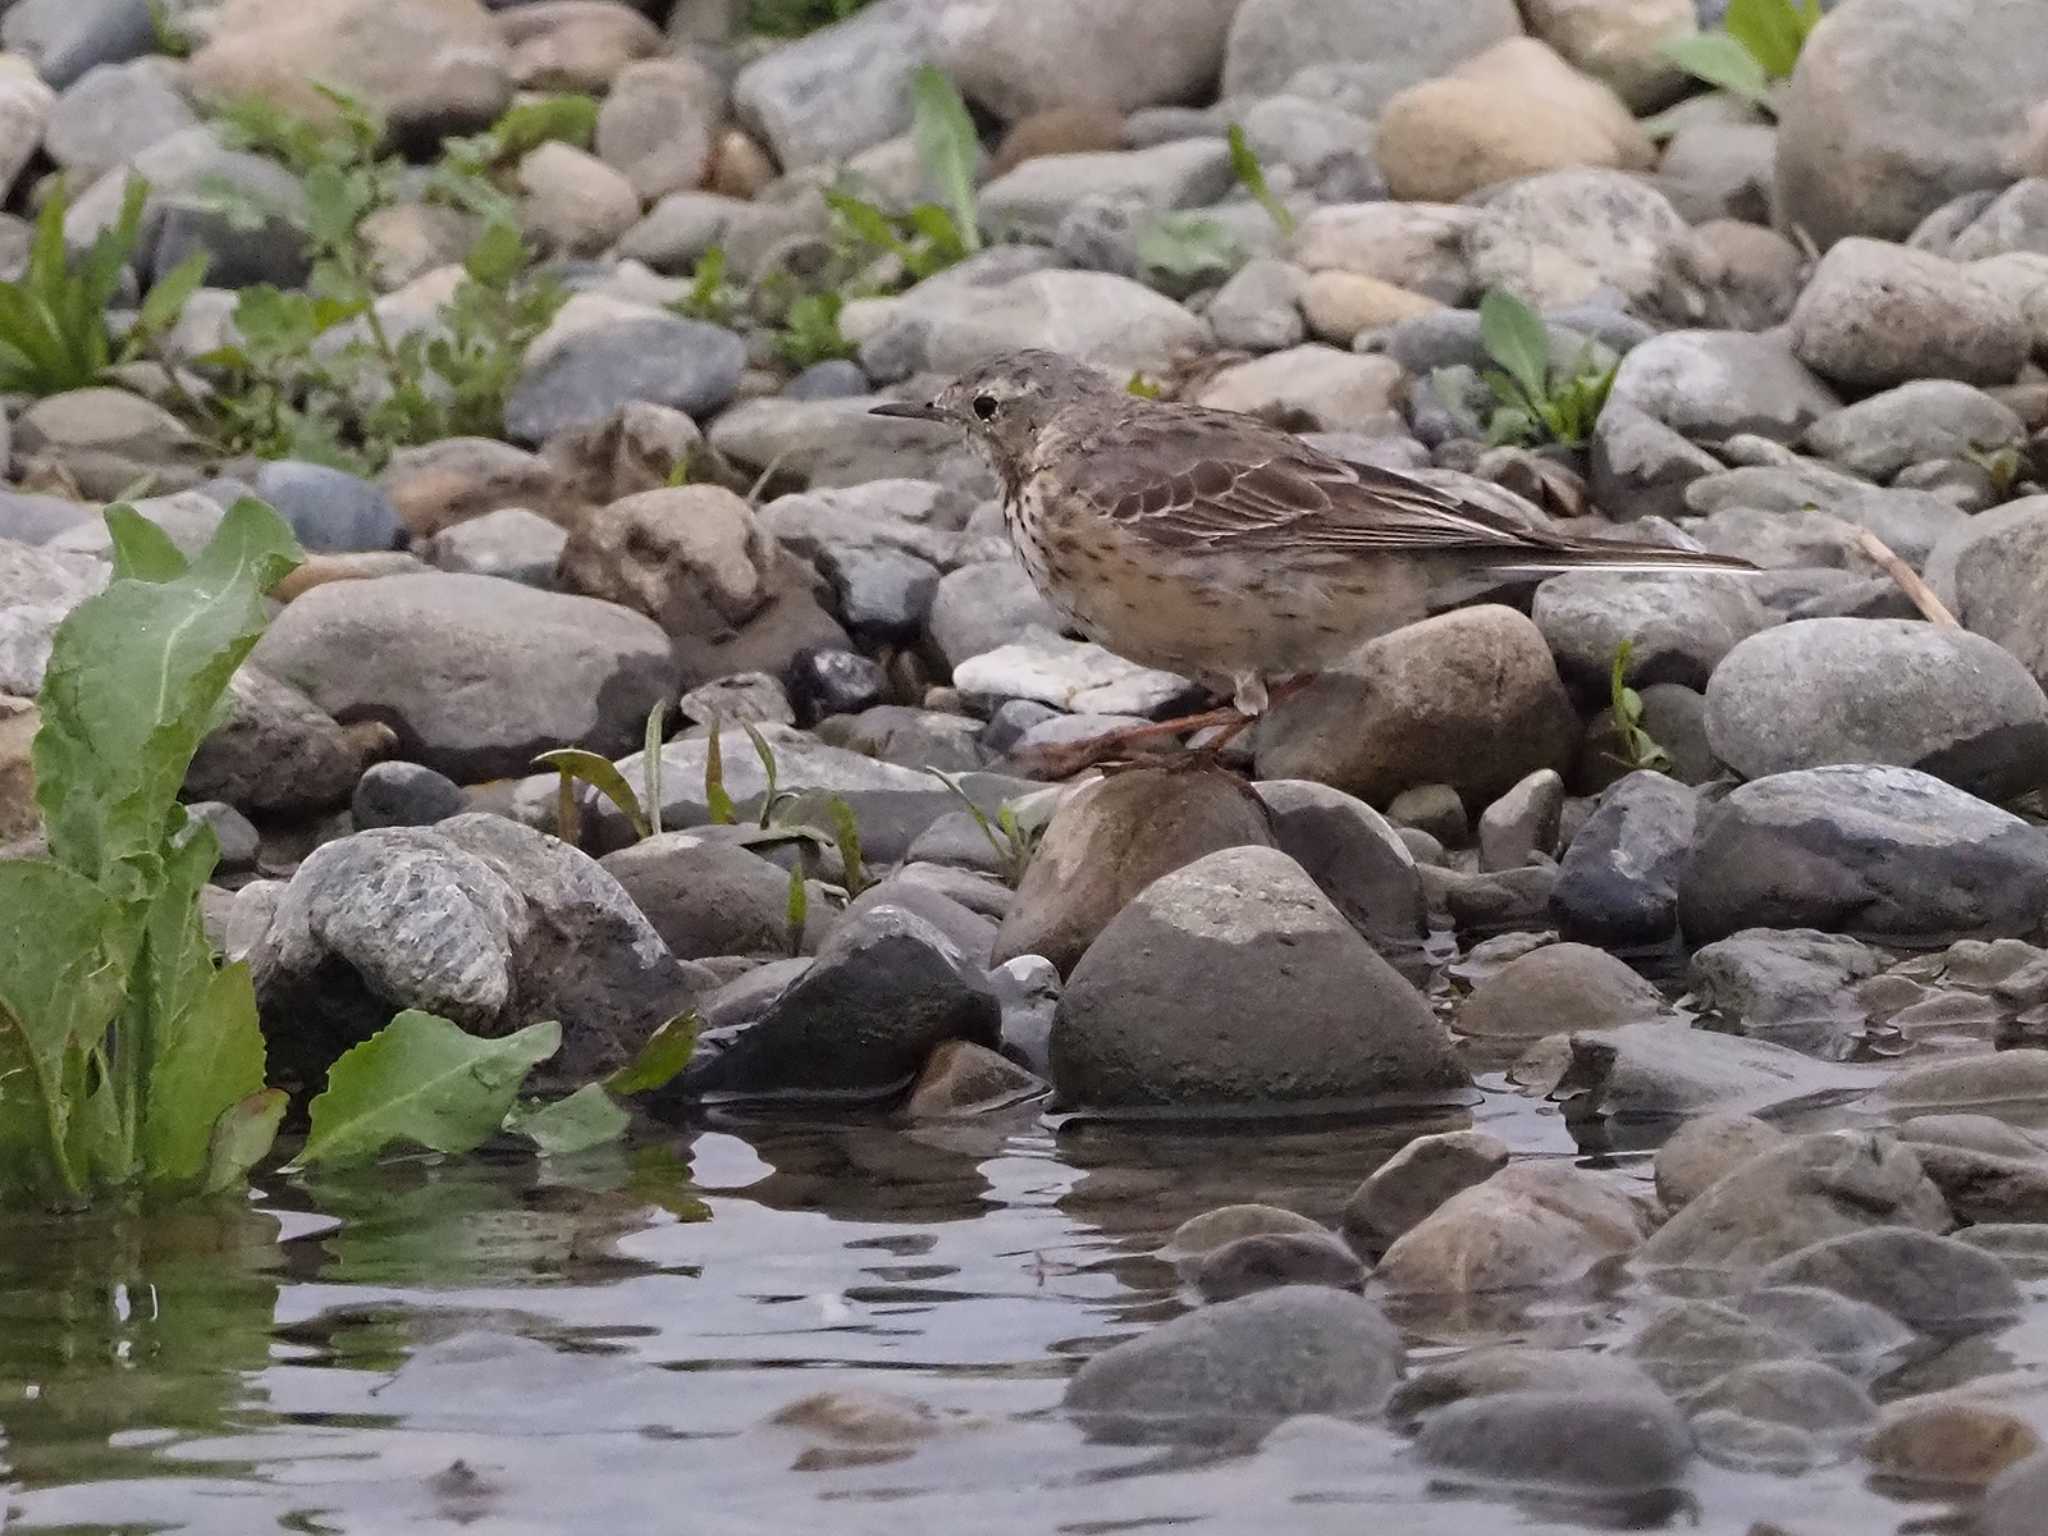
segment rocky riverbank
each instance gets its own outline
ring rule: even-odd
[[[1681,64],[1732,8],[1683,0],[1075,0],[824,3],[406,0],[20,0],[0,7],[0,274],[34,285],[33,222],[55,195],[72,249],[117,239],[106,356],[81,379],[11,359],[0,514],[0,841],[36,845],[29,746],[54,627],[111,578],[101,505],[125,496],[189,550],[246,494],[276,505],[308,551],[185,786],[224,849],[208,915],[222,952],[251,964],[277,1079],[299,1085],[406,1007],[488,1034],[559,1018],[564,1084],[612,1069],[678,1012],[702,1018],[698,1053],[658,1110],[832,1100],[925,1121],[1028,1102],[1089,1119],[1430,1117],[1330,1226],[1276,1208],[1230,1207],[1174,1241],[1198,1310],[1088,1361],[1067,1406],[1109,1434],[1233,1440],[1305,1413],[1390,1423],[1441,1475],[1641,1492],[1683,1485],[1698,1458],[1762,1476],[1857,1456],[1901,1488],[1982,1502],[1986,1536],[2030,1533],[2048,1473],[2038,1325],[2013,1332],[2048,1253],[2048,69],[2042,0],[1846,0],[1755,90],[1707,91]],[[1033,750],[1201,703],[1201,690],[1067,635],[1010,552],[989,474],[947,431],[868,415],[1002,348],[1054,346],[1143,391],[1261,415],[1347,457],[1429,478],[1532,520],[1748,557],[1759,578],[1579,573],[1484,598],[1367,644],[1233,747],[1236,775],[1157,764],[1054,786],[1028,776]],[[1643,1328],[1588,1352],[1485,1323],[1495,1298],[1570,1294],[1619,1277],[1669,1301]],[[1499,1092],[1554,1102],[1588,1151],[1656,1151],[1654,1189],[1613,1169],[1528,1159],[1446,1119]],[[645,816],[535,763],[561,746],[612,759]],[[1410,1360],[1418,1297],[1456,1359]],[[1787,1114],[1850,1104],[1850,1127],[1806,1131]]]

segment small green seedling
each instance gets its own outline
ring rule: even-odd
[[[1625,680],[1633,642],[1624,640],[1617,648],[1610,675],[1610,714],[1621,749],[1619,753],[1610,755],[1613,760],[1632,771],[1648,770],[1668,773],[1673,765],[1670,756],[1642,727],[1643,702],[1640,696]]]

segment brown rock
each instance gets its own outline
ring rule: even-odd
[[[2038,1431],[2017,1415],[1991,1404],[1962,1401],[1907,1402],[1898,1404],[1865,1443],[1865,1455],[1881,1476],[1950,1487],[1985,1487],[2006,1470],[2044,1448]]]
[[[331,121],[336,110],[315,84],[326,84],[360,98],[387,118],[401,140],[487,127],[511,101],[510,53],[479,0],[297,0],[286,6],[270,0],[228,0],[210,34],[212,39],[190,60],[188,85],[196,97],[256,97],[317,121]]]
[[[1533,1039],[1580,1030],[1603,1030],[1656,1018],[1667,1010],[1656,988],[1619,960],[1601,950],[1573,942],[1548,945],[1512,961],[1478,987],[1457,1011],[1452,1025],[1461,1034],[1502,1039]]]
[[[1766,1122],[1745,1114],[1725,1113],[1687,1121],[1659,1150],[1653,1163],[1656,1188],[1667,1209],[1676,1210],[1693,1200],[1725,1175],[1786,1140],[1783,1132]]]
[[[550,465],[538,456],[510,445],[483,438],[454,438],[395,453],[378,481],[414,537],[425,538],[468,519],[508,507],[524,507],[572,528],[580,511]]]
[[[1554,1161],[1514,1165],[1453,1197],[1396,1242],[1383,1257],[1376,1274],[1393,1294],[1457,1295],[1562,1284],[1579,1278],[1601,1260],[1633,1250],[1648,1232],[1649,1222],[1642,1205],[1616,1182]]]
[[[1405,1234],[1451,1198],[1486,1181],[1508,1165],[1509,1148],[1496,1137],[1480,1131],[1455,1131],[1419,1137],[1407,1144],[1365,1180],[1344,1207],[1343,1221],[1346,1231],[1362,1245],[1382,1248]]]
[[[511,72],[516,85],[532,91],[603,93],[632,62],[658,55],[665,46],[661,31],[647,18],[616,0],[540,0],[497,13],[494,19],[499,33],[511,50]]]
[[[668,193],[699,188],[708,180],[713,158],[713,138],[725,109],[726,91],[717,77],[695,59],[680,55],[634,63],[620,73],[598,115],[595,145],[598,156],[625,175],[642,201],[651,203]]]
[[[742,498],[718,486],[690,486],[641,492],[593,512],[572,533],[557,570],[565,589],[615,602],[650,616],[676,640],[686,686],[735,672],[758,670],[781,674],[797,650],[812,645],[848,647],[847,636],[816,601],[801,565],[785,552]]]
[[[1311,274],[1304,287],[1300,304],[1311,331],[1324,341],[1347,346],[1362,331],[1381,328],[1409,318],[1443,308],[1441,301],[1365,274],[1328,270]]]
[[[728,130],[720,136],[715,148],[708,180],[708,189],[721,195],[747,200],[753,199],[776,178],[777,171],[774,160],[767,150],[748,134],[736,128]]]
[[[1440,615],[1370,641],[1342,665],[1276,707],[1260,729],[1256,764],[1259,778],[1310,778],[1334,785],[1380,807],[1403,789],[1430,783],[1450,784],[1470,802],[1489,803],[1528,774],[1544,766],[1562,771],[1570,765],[1581,731],[1547,646],[1532,621],[1512,608],[1484,604]]]
[[[550,253],[589,257],[609,247],[639,219],[640,197],[626,176],[595,156],[557,140],[538,146],[519,162],[516,181],[523,196],[522,223],[528,235]]]
[[[983,1045],[958,1039],[946,1041],[935,1047],[909,1093],[903,1112],[910,1119],[945,1118],[993,1111],[1046,1091],[1047,1085],[1037,1076]]]
[[[1072,970],[1088,947],[1127,903],[1155,880],[1218,850],[1247,845],[1275,847],[1263,806],[1228,776],[1141,769],[1086,783],[1063,796],[996,938],[992,964],[1031,954],[1045,956],[1064,974]]]
[[[1124,114],[1111,104],[1075,104],[1049,108],[1021,118],[1008,129],[998,145],[988,170],[992,180],[1030,159],[1048,155],[1124,149]]]
[[[687,465],[702,448],[702,433],[687,414],[649,401],[628,404],[602,423],[561,433],[541,444],[540,455],[566,497],[585,506],[603,506],[637,493],[669,487],[676,468]]]
[[[396,551],[360,551],[344,553],[318,553],[309,555],[271,590],[269,595],[278,602],[288,603],[312,588],[336,581],[368,579],[392,575],[418,574],[430,568],[411,553]]]

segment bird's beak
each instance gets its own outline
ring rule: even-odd
[[[869,413],[875,416],[920,421],[943,421],[947,419],[946,414],[934,403],[905,401],[901,402],[888,402],[872,407]]]

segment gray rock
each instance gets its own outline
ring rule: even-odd
[[[844,359],[828,359],[805,368],[783,390],[783,398],[794,400],[844,399],[867,394],[871,386],[858,364]]]
[[[1952,380],[1930,379],[1907,383],[1829,414],[1812,423],[1805,434],[1804,447],[1853,473],[1875,480],[1886,480],[1911,464],[2018,446],[2025,439],[2025,427],[2017,412],[1978,389]]]
[[[2048,499],[2028,498],[1972,520],[1938,547],[1927,563],[1929,583],[1950,599],[1960,623],[1998,643],[2022,662],[2036,679],[2048,687]]]
[[[1425,1464],[1466,1474],[1553,1489],[1561,1487],[1608,1492],[1641,1492],[1672,1487],[1682,1481],[1695,1446],[1682,1414],[1669,1401],[1652,1394],[1593,1395],[1570,1392],[1525,1391],[1501,1393],[1451,1404],[1427,1417],[1417,1438],[1417,1450]]]
[[[1510,0],[1491,0],[1434,9],[1421,16],[1387,0],[1247,0],[1236,12],[1225,57],[1221,93],[1226,97],[1270,95],[1281,90],[1301,69],[1335,64],[1345,70],[1349,109],[1369,118],[1402,88],[1437,76],[1494,43],[1521,34],[1520,18]]]
[[[1192,1284],[1205,1301],[1219,1302],[1286,1285],[1318,1285],[1353,1291],[1363,1286],[1366,1270],[1356,1255],[1341,1241],[1327,1232],[1311,1233],[1252,1234],[1215,1247],[1195,1266]]]
[[[1611,398],[1596,422],[1590,448],[1590,488],[1595,505],[1613,514],[1624,508],[1639,509],[1646,516],[1674,517],[1684,510],[1684,490],[1691,482],[1721,470],[1720,461],[1675,430],[1627,402]]]
[[[1697,535],[1709,548],[1724,549],[1738,530],[1746,530],[1764,565],[1831,565],[1875,575],[1877,568],[1855,544],[1854,529],[1866,526],[1916,569],[1928,561],[1937,543],[1971,522],[1959,508],[1929,493],[1908,489],[1883,490],[1815,463],[1803,462],[1794,467],[1745,466],[1700,479],[1686,489],[1688,510],[1711,515]]]
[[[1974,262],[2013,253],[2048,254],[2048,179],[2032,174],[2016,182],[1977,209],[1945,245],[1930,246],[1955,260]],[[1939,209],[1922,225],[1923,230],[1943,217]],[[1912,244],[1920,245],[1920,231],[1916,231]],[[1981,194],[1970,194],[1970,202],[1976,203]]]
[[[1784,443],[1796,442],[1812,423],[1840,410],[1839,398],[1794,355],[1785,332],[1686,330],[1666,333],[1632,350],[1621,362],[1609,400],[1633,407],[1691,440],[1718,443],[1738,434],[1753,433]]]
[[[1482,287],[1501,286],[1539,308],[1579,304],[1599,297],[1618,298],[1629,308],[1648,307],[1657,294],[1670,247],[1685,234],[1686,225],[1663,195],[1638,177],[1614,170],[1581,167],[1517,179],[1490,197],[1464,241],[1474,281]]]
[[[931,55],[930,23],[935,7],[912,0],[884,0],[837,24],[821,28],[798,41],[771,50],[740,71],[733,83],[733,104],[742,124],[768,145],[783,168],[794,169],[838,160],[896,136],[911,127],[910,77]]]
[[[954,668],[954,687],[973,700],[1032,699],[1075,713],[1153,715],[1191,695],[1191,684],[1176,675],[1132,663],[1091,642],[1070,641],[1044,631],[1034,631],[1019,640],[970,658]]]
[[[1568,767],[1580,730],[1542,635],[1526,617],[1510,609],[1488,605],[1443,614],[1370,641],[1344,663],[1273,709],[1258,732],[1257,759],[1259,778],[1304,778],[1329,783],[1375,805],[1416,784],[1447,783],[1471,799],[1484,804],[1536,769]]]
[[[1983,1536],[2026,1536],[2038,1529],[2041,1510],[2048,1499],[2048,1451],[2040,1451],[2002,1472],[1986,1491],[1979,1516]]]
[[[1657,945],[1671,939],[1678,927],[1678,885],[1697,823],[1699,799],[1689,788],[1660,773],[1638,771],[1613,784],[1566,851],[1551,900],[1561,937],[1574,942],[1617,948]]]
[[[1617,1353],[1545,1348],[1531,1345],[1484,1345],[1430,1366],[1402,1382],[1388,1401],[1389,1422],[1407,1433],[1431,1413],[1445,1406],[1507,1392],[1534,1391],[1641,1395],[1654,1399],[1662,1391],[1650,1376]]]
[[[1468,1081],[1420,995],[1382,960],[1289,858],[1270,848],[1237,847],[1208,855],[1151,883],[1105,927],[1075,968],[1062,998],[1052,1040],[1054,1080],[1064,1102],[1096,1109],[1299,1104],[1392,1094],[1456,1095]]]
[[[1836,1039],[1864,1022],[1865,1014],[1853,984],[1876,974],[1884,963],[1875,952],[1852,938],[1809,930],[1758,929],[1735,933],[1695,951],[1687,977],[1697,1007],[1746,1033],[1766,1039],[1807,1043]]]
[[[558,524],[522,507],[505,507],[445,529],[427,540],[419,552],[438,568],[449,573],[489,576],[545,589],[555,586],[557,567],[569,533]]]
[[[579,1083],[624,1063],[658,1024],[684,1008],[709,978],[674,959],[612,879],[579,852],[496,816],[472,814],[444,822],[438,829],[392,828],[363,832],[319,848],[299,866],[249,958],[276,1076],[311,1086],[335,1056],[383,1026],[399,1008],[426,1008],[482,1035],[502,1034],[542,1018],[559,1019],[565,1032],[562,1050],[544,1069],[550,1080]]]
[[[431,826],[466,811],[468,802],[460,786],[445,776],[419,764],[400,762],[373,763],[357,782],[351,800],[351,814],[356,828]]]
[[[683,720],[707,725],[717,722],[792,725],[793,713],[782,684],[775,678],[759,672],[734,674],[707,682],[682,694],[678,707]]]
[[[1328,1236],[1328,1229],[1307,1217],[1275,1206],[1256,1204],[1234,1204],[1213,1209],[1181,1223],[1158,1253],[1159,1258],[1171,1261],[1182,1274],[1190,1277],[1209,1254],[1248,1237],[1273,1235]]]
[[[1087,1362],[1068,1385],[1063,1405],[1118,1438],[1223,1439],[1299,1413],[1365,1414],[1378,1410],[1398,1377],[1404,1353],[1399,1336],[1373,1302],[1324,1286],[1288,1286],[1203,1308],[1110,1347]]]
[[[1667,1010],[1658,990],[1623,963],[1604,952],[1576,943],[1549,944],[1513,960],[1481,983],[1459,1009],[1453,1022],[1460,1033],[1494,1039],[1538,1039],[1575,1030],[1603,1030],[1657,1018]]]
[[[1903,1072],[1882,1088],[1879,1098],[1893,1112],[1967,1108],[1977,1109],[2026,1101],[2048,1090],[2048,1051],[2029,1048],[1932,1063]]]
[[[1982,384],[2010,383],[2028,357],[2029,335],[2018,301],[1965,266],[1925,252],[1859,238],[1835,244],[1817,266],[1789,321],[1793,348],[1801,362],[1832,383],[1855,389],[1881,389],[1915,380],[1955,379]]]
[[[0,42],[9,52],[25,55],[43,80],[60,90],[73,84],[96,65],[120,63],[155,51],[156,38],[152,16],[145,0],[22,0],[8,9],[0,28]]]
[[[86,70],[58,96],[43,136],[43,148],[80,187],[152,146],[198,124],[199,118],[179,87],[179,69],[174,60],[149,55],[123,63],[100,64]]]
[[[1760,1276],[1766,1285],[1818,1286],[1878,1308],[1917,1327],[1984,1322],[2017,1314],[2022,1296],[2007,1267],[1992,1254],[1937,1234],[1941,1223],[1926,1231],[1892,1227],[1836,1234],[1778,1258]]]
[[[1566,1070],[1553,1092],[1571,1123],[1602,1117],[1617,1127],[1718,1111],[1759,1112],[1816,1098],[1867,1091],[1883,1078],[1871,1067],[1834,1064],[1765,1040],[1751,1040],[1669,1022],[1637,1022],[1597,1032],[1571,1034]]]
[[[1357,930],[1383,954],[1398,961],[1416,954],[1427,934],[1427,903],[1414,859],[1387,821],[1363,802],[1330,787],[1301,779],[1261,782],[1254,790],[1268,812],[1272,837],[1279,848],[1302,867]]]
[[[601,864],[622,886],[672,952],[685,959],[744,954],[783,956],[793,949],[788,917],[789,876],[767,860],[745,849],[704,839],[691,832],[665,832],[603,857]]]
[[[1433,912],[1443,912],[1461,936],[1481,936],[1506,932],[1526,932],[1542,928],[1548,922],[1549,906],[1558,875],[1555,866],[1533,866],[1507,871],[1468,874],[1456,869],[1425,865],[1420,870]]]
[[[979,745],[982,723],[967,716],[895,705],[879,705],[854,715],[831,716],[819,721],[816,730],[821,740],[883,761],[915,768],[935,768],[951,773],[987,767],[989,754]]]
[[[1911,1140],[1930,1179],[1940,1188],[1958,1220],[1972,1224],[2004,1224],[2048,1221],[2048,1160],[2042,1159],[2043,1148],[2036,1142],[2017,1155],[2004,1155],[1970,1146],[1930,1142],[1917,1121],[1901,1127],[1901,1135]],[[1980,1120],[2003,1131],[2003,1123],[1984,1117],[1962,1116],[1957,1119]]]
[[[1712,218],[1695,226],[1671,248],[1657,304],[1663,314],[1678,323],[1724,330],[1763,331],[1780,326],[1789,318],[1807,274],[1808,260],[1803,249],[1775,230],[1729,218]]]
[[[1404,790],[1391,799],[1386,818],[1394,825],[1427,832],[1446,848],[1463,847],[1469,839],[1470,827],[1462,799],[1453,787],[1442,784],[1424,784]]]
[[[251,664],[239,669],[229,683],[226,716],[202,741],[188,768],[183,788],[189,798],[221,800],[251,814],[304,815],[345,804],[366,765],[392,742],[388,729],[370,722],[344,727],[303,693]]]
[[[1302,343],[1308,331],[1299,303],[1308,276],[1300,268],[1278,258],[1260,257],[1246,263],[1217,292],[1204,313],[1221,345],[1257,353],[1276,352]]]
[[[938,59],[965,95],[1005,121],[1065,105],[1106,103],[1123,110],[1186,100],[1213,86],[1236,0],[1204,0],[1176,14],[1176,25],[1164,33],[1149,31],[1145,0],[1054,0],[1024,13],[994,0],[947,8],[938,22]]]
[[[1904,240],[1923,216],[1957,193],[2003,185],[2011,179],[2009,155],[2024,131],[2026,114],[2048,93],[2048,62],[2030,45],[2038,19],[2029,0],[1980,0],[1930,9],[1913,0],[1874,0],[1818,33],[1777,104],[1780,124],[1776,206],[1786,227],[1803,229],[1823,249],[1850,234]]]
[[[1495,871],[1522,867],[1538,856],[1548,860],[1557,850],[1565,793],[1562,777],[1554,770],[1545,768],[1528,775],[1487,807],[1479,819],[1478,834],[1481,870]]]
[[[1343,1215],[1344,1230],[1364,1248],[1383,1249],[1405,1234],[1451,1198],[1486,1181],[1508,1165],[1509,1148],[1496,1137],[1481,1131],[1456,1131],[1417,1137],[1399,1150],[1362,1183],[1346,1203]]]
[[[1716,756],[1748,779],[1834,763],[1883,763],[1920,769],[1977,794],[2000,800],[2037,786],[2048,771],[2048,698],[2017,659],[1983,636],[1915,621],[1827,618],[1792,623],[1751,636],[1727,654],[1706,689],[1709,739]]]
[[[1618,1183],[1557,1161],[1514,1164],[1440,1205],[1387,1249],[1375,1274],[1393,1295],[1464,1295],[1562,1285],[1581,1278],[1602,1261],[1633,1250],[1649,1230],[1647,1210]]]
[[[1797,1344],[1800,1349],[1860,1380],[1879,1374],[1914,1342],[1914,1332],[1883,1309],[1825,1288],[1801,1285],[1767,1285],[1747,1292],[1735,1304],[1745,1317],[1755,1319]]]
[[[1757,1361],[1732,1370],[1687,1402],[1691,1413],[1726,1411],[1754,1421],[1784,1424],[1816,1433],[1845,1433],[1873,1424],[1878,1412],[1868,1392],[1850,1376],[1818,1360]]]
[[[1775,175],[1777,129],[1766,123],[1702,122],[1684,125],[1669,139],[1659,169],[1659,184],[1682,214],[1694,225],[1718,218],[1739,219],[1762,225],[1770,224]]]
[[[1653,1164],[1657,1194],[1669,1211],[1687,1205],[1723,1177],[1751,1159],[1779,1145],[1785,1138],[1784,1133],[1754,1116],[1737,1112],[1720,1112],[1687,1121],[1657,1151]]]
[[[394,505],[379,487],[352,474],[321,465],[287,460],[264,462],[253,479],[253,491],[285,518],[302,546],[311,552],[388,550],[403,545],[406,536]]]
[[[1749,927],[1814,927],[1917,943],[1944,942],[1957,937],[2022,937],[2039,931],[2048,902],[2048,836],[2007,813],[1917,770],[1843,764],[1774,775],[1742,786],[1703,816],[1690,863],[1681,882],[1681,918],[1689,939],[1703,944]]]
[[[190,429],[156,404],[117,389],[97,387],[43,397],[28,407],[13,423],[17,472],[27,474],[40,465],[63,471],[85,496],[113,500],[149,476],[158,490],[174,494],[200,482],[203,447]],[[104,527],[79,529],[105,539]]]
[[[681,1084],[684,1094],[724,1097],[770,1097],[813,1094],[879,1097],[897,1092],[911,1080],[938,1043],[957,1038],[992,1047],[999,1041],[1000,1011],[980,972],[939,929],[902,907],[884,903],[836,926],[811,967],[780,993],[759,1018],[723,1038],[709,1033]]]
[[[945,1120],[991,1112],[1043,1094],[1047,1085],[1037,1076],[995,1051],[968,1041],[948,1040],[935,1048],[907,1097],[900,1113],[911,1121]]]
[[[1153,213],[1214,204],[1233,183],[1228,147],[1216,138],[1171,142],[1148,149],[1049,155],[1029,159],[982,188],[977,203],[983,226],[1029,240],[1050,242],[1068,208],[1086,198],[1101,197],[1132,202]]]
[[[212,828],[218,847],[218,872],[230,874],[247,873],[256,867],[260,844],[258,830],[233,806],[217,801],[188,802],[186,810],[192,824]]]
[[[739,337],[723,328],[674,316],[654,315],[587,328],[559,342],[537,364],[531,361],[506,403],[506,433],[522,442],[537,443],[557,433],[600,424],[623,406],[642,401],[668,406],[695,416],[708,414],[733,399],[745,362],[745,346]]]
[[[612,81],[596,123],[594,147],[601,160],[625,174],[640,201],[651,203],[672,192],[692,191],[704,182],[713,159],[714,137],[725,109],[725,85],[709,68],[687,53],[664,58],[645,59],[626,65]]]
[[[1063,621],[1038,592],[1020,561],[1012,558],[966,565],[949,572],[939,579],[927,621],[927,632],[950,668],[1020,639],[1033,627],[1057,632]]]
[[[1682,1395],[1694,1393],[1729,1371],[1751,1363],[1794,1358],[1802,1353],[1799,1342],[1762,1322],[1749,1318],[1729,1304],[1692,1299],[1670,1306],[1650,1319],[1624,1347],[1625,1354],[1666,1391]]]
[[[0,561],[5,559],[5,550],[9,544],[41,545],[58,534],[100,518],[96,507],[60,497],[13,491],[0,492],[0,541]]]
[[[989,955],[998,926],[992,918],[967,906],[945,890],[929,882],[892,876],[861,893],[846,909],[846,920],[857,920],[870,909],[880,907],[907,912],[926,921],[958,947],[979,972],[989,969]]]
[[[432,574],[324,584],[298,597],[272,624],[252,657],[257,666],[308,694],[318,706],[340,719],[379,718],[395,727],[404,754],[461,780],[522,773],[537,753],[568,744],[615,754],[641,738],[648,709],[672,691],[676,678],[668,638],[654,622],[619,606],[480,576]]]
[[[1866,1132],[1833,1132],[1799,1138],[1748,1161],[1689,1202],[1644,1244],[1637,1258],[1644,1268],[1761,1268],[1817,1242],[1882,1227],[1910,1227],[1929,1234],[1946,1230],[1951,1221],[1947,1206],[1909,1149],[1888,1136]],[[1772,1272],[1766,1283],[1812,1283],[1802,1274]]]

